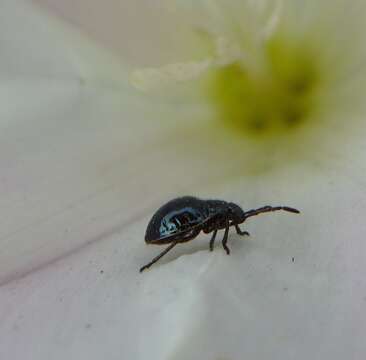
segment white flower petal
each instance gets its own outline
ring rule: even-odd
[[[213,161],[222,159],[222,155],[210,147],[210,131],[202,136],[198,126],[193,127],[194,116],[179,127],[174,123],[156,126],[160,113],[154,103],[154,113],[150,106],[126,89],[127,79],[113,59],[86,42],[77,33],[21,2],[9,2],[6,10],[9,18],[16,18],[22,11],[27,11],[27,26],[29,31],[22,31],[24,38],[18,44],[14,43],[15,52],[8,54],[9,58],[21,50],[27,33],[32,35],[33,47],[38,50],[39,58],[35,58],[33,63],[18,64],[14,69],[14,76],[4,71],[4,79],[2,83],[1,132],[2,136],[0,158],[2,195],[0,241],[2,251],[0,255],[0,282],[5,283],[53,261],[94,241],[113,229],[117,230],[154,207],[169,196],[188,191],[191,185],[209,181],[225,174]],[[41,75],[41,62],[48,63],[46,50],[53,46],[52,35],[62,40],[57,46],[63,46],[66,53],[74,55],[59,62],[60,71],[51,66]],[[40,28],[47,25],[49,39],[38,38],[36,28],[31,33],[32,19]],[[11,34],[10,28],[13,22],[3,23],[5,33]],[[191,162],[197,151],[206,155]],[[88,56],[94,54],[93,63],[87,64]],[[108,69],[112,69],[117,76],[114,80]],[[179,143],[181,136],[186,136],[188,141]],[[9,46],[10,38],[4,41],[4,46]],[[74,67],[73,59],[77,59],[78,66]],[[60,75],[65,68],[68,74]],[[211,165],[207,169],[207,158]],[[202,150],[202,144],[208,145]]]
[[[205,58],[207,44],[204,34],[198,34],[196,30],[187,26],[187,22],[179,17],[171,16],[171,12],[165,5],[165,0],[153,1],[148,0],[130,1],[108,0],[101,1],[97,0],[65,0],[61,1],[47,0],[32,0],[40,5],[80,28],[89,36],[127,62],[134,65],[147,66],[153,64],[157,66],[167,63],[173,63],[192,60],[192,53],[196,54],[194,60]],[[159,45],[155,42],[151,39],[159,39]]]
[[[95,83],[99,81],[99,86],[120,87],[127,83],[125,71],[112,55],[101,51],[75,28],[67,27],[55,17],[51,17],[41,9],[23,0],[4,0],[1,4],[0,20],[2,57],[0,65],[0,78],[4,80],[25,79],[60,79],[63,83],[67,80],[83,82],[87,81]],[[13,19],[18,19],[17,23]]]
[[[7,310],[2,319],[3,356],[11,354],[16,358],[23,358],[30,352],[42,360],[52,353],[55,360],[75,356],[96,359],[107,355],[112,359],[121,357],[167,359],[227,357],[254,356],[260,360],[270,356],[304,359],[322,354],[324,358],[342,359],[347,354],[353,354],[357,359],[363,352],[365,285],[363,277],[365,266],[365,244],[362,236],[366,229],[361,211],[365,205],[364,189],[348,178],[340,177],[337,182],[330,183],[327,175],[314,171],[313,181],[302,185],[300,190],[296,183],[307,174],[301,165],[287,170],[286,181],[281,173],[245,181],[241,179],[205,189],[205,195],[214,191],[218,197],[238,199],[241,204],[251,207],[263,202],[276,203],[281,200],[299,207],[303,213],[299,216],[281,213],[254,219],[245,226],[251,233],[251,238],[242,238],[232,234],[230,238],[231,256],[226,256],[218,242],[213,254],[208,251],[208,239],[203,236],[191,244],[183,245],[168,255],[159,265],[140,275],[136,269],[160,249],[142,247],[142,242],[137,241],[148,217],[126,226],[121,234],[110,234],[87,248],[32,275],[1,288],[1,308]],[[343,209],[354,210],[334,212],[329,217],[329,209],[338,208],[341,203]],[[343,187],[353,190],[349,193],[344,192]],[[250,193],[243,189],[255,190]],[[265,345],[261,340],[265,336]]]
[[[206,60],[201,62],[197,62],[174,64],[167,65],[161,68],[150,68],[137,70],[132,74],[131,81],[134,86],[141,90],[147,91],[162,87],[176,85],[179,83],[193,80],[200,76],[212,66],[213,60]]]
[[[356,358],[361,357],[364,352],[363,335],[366,329],[363,308],[365,304],[365,253],[366,247],[363,234],[366,228],[362,215],[352,213],[356,209],[360,210],[365,205],[364,186],[360,187],[351,180],[343,178],[331,183],[327,176],[314,172],[312,182],[300,182],[306,174],[298,167],[286,171],[286,179],[280,174],[262,177],[256,193],[254,203],[266,201],[272,203],[290,197],[303,213],[298,217],[282,214],[254,219],[244,227],[251,233],[251,238],[242,238],[236,235],[231,236],[232,255],[227,257],[219,243],[214,253],[207,252],[208,239],[190,247],[200,251],[191,255],[187,255],[156,268],[145,275],[141,299],[142,318],[140,322],[144,355],[149,354],[155,359],[216,358],[249,358],[264,359],[270,358],[300,359],[317,358],[320,353],[322,358],[341,359],[351,354]],[[253,206],[251,194],[242,195],[238,191],[240,182],[227,184],[227,193],[232,188],[249,206]],[[332,212],[330,217],[329,210],[339,208],[340,203],[344,211]],[[347,194],[343,190],[344,186],[353,190]],[[301,187],[293,185],[296,181],[301,183]]]

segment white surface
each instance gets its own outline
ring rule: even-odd
[[[363,359],[366,353],[364,337],[366,330],[366,250],[364,217],[366,202],[364,127],[346,133],[333,128],[334,145],[319,154],[315,146],[309,148],[307,156],[262,173],[248,176],[245,169],[252,154],[244,150],[242,141],[182,122],[180,126],[168,119],[162,119],[127,88],[125,72],[116,60],[55,20],[20,2],[3,0],[2,4],[0,30],[7,59],[0,63],[1,95],[0,183],[2,196],[0,208],[0,359],[205,359],[212,360],[257,359]],[[228,257],[218,243],[213,253],[209,252],[207,235],[176,248],[147,272],[139,274],[137,270],[163,248],[145,245],[143,240],[146,224],[156,208],[172,197],[188,193],[236,201],[246,209],[269,204],[294,206],[303,211],[301,215],[278,213],[251,219],[245,228],[251,233],[251,238],[242,238],[232,232],[229,241],[233,254]],[[27,62],[28,45],[32,43],[32,55]]]

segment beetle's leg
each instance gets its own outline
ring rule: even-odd
[[[242,231],[238,225],[236,223],[235,226],[237,234],[241,235],[245,235],[250,236],[249,232],[245,231]]]
[[[210,241],[209,248],[210,246],[210,251],[213,251],[215,239],[216,238],[217,230],[214,230],[212,237]]]
[[[141,268],[140,271],[141,272],[148,268],[155,263],[168,252],[176,245],[178,244],[178,241],[175,241],[170,245],[162,252],[157,256],[150,262]]]
[[[224,236],[222,240],[222,243],[223,247],[225,250],[228,256],[230,254],[230,250],[227,245],[228,235],[229,231],[229,227],[230,225],[228,219],[226,220],[226,224]]]

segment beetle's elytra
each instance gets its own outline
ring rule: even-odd
[[[225,229],[224,235],[222,241],[222,245],[228,255],[230,251],[227,245],[228,235],[230,226],[235,226],[236,232],[240,235],[249,235],[247,231],[243,231],[238,227],[248,218],[263,213],[281,210],[293,213],[300,213],[300,210],[285,206],[266,206],[256,209],[247,211],[243,211],[241,207],[234,203],[220,200],[204,200],[190,196],[186,196],[171,200],[158,209],[151,219],[147,227],[145,238],[145,243],[159,245],[170,244],[167,248],[150,262],[140,269],[141,272],[148,268],[156,262],[176,245],[193,239],[202,231],[207,234],[213,232],[209,246],[211,252],[213,249],[215,240],[218,230]]]

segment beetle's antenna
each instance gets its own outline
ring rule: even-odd
[[[301,212],[300,211],[294,208],[283,206],[271,207],[273,206],[265,206],[263,207],[245,212],[244,213],[243,221],[252,216],[254,216],[258,215],[262,213],[272,212],[281,210],[293,213],[299,214]]]

